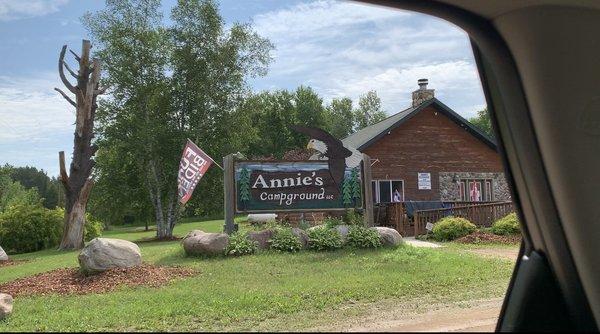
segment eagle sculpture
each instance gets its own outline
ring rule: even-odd
[[[300,133],[306,134],[311,138],[306,148],[311,148],[317,150],[323,158],[327,158],[330,173],[335,183],[339,186],[343,182],[345,170],[347,168],[354,168],[360,165],[362,158],[362,154],[354,148],[344,146],[341,140],[336,138],[327,132],[319,128],[300,126],[292,126],[292,129]]]

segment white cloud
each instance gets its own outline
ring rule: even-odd
[[[49,135],[70,129],[74,121],[74,108],[69,104],[55,91],[54,87],[62,87],[57,73],[44,75],[39,77],[22,79],[0,76],[0,141],[26,140],[34,142],[45,140]]]
[[[0,3],[0,21],[7,21],[42,16],[52,13],[57,12],[61,6],[65,5],[70,0],[2,0]]]
[[[56,87],[62,87],[57,73],[46,73],[35,77],[19,78],[0,76],[0,164],[9,163],[17,165],[31,165],[45,168],[54,173],[57,168],[56,163],[57,152],[63,150],[69,153],[72,148],[72,139],[75,116],[73,107],[69,104],[52,89]]]
[[[429,78],[431,88],[436,89],[436,96],[460,113],[466,116],[472,115],[476,109],[485,104],[467,35],[462,30],[442,20],[424,15],[355,3],[330,0],[318,0],[254,16],[255,30],[275,43],[276,49],[273,54],[275,60],[267,77],[255,81],[256,87],[266,89],[274,82],[283,83],[288,89],[303,84],[311,85],[328,100],[335,97],[348,96],[356,100],[359,95],[371,90],[376,90],[382,99],[384,108],[391,114],[409,106],[411,92],[417,88],[416,79],[424,77]]]

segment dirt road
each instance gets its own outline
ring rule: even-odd
[[[358,317],[351,320],[347,318],[344,323],[332,323],[328,325],[310,329],[309,331],[333,331],[356,332],[432,332],[463,331],[490,332],[494,331],[503,298],[493,298],[495,299],[479,300],[449,304],[430,304],[424,303],[416,308],[413,304],[403,303],[389,304],[384,307],[377,306]],[[424,310],[423,305],[426,305]]]
[[[355,331],[359,332],[363,331],[376,332],[386,331],[395,332],[412,332],[416,331],[423,332],[471,331],[482,332],[490,332],[494,331],[502,302],[502,298],[475,302],[469,307],[464,307],[450,306],[420,314],[405,315],[403,319],[380,322],[375,324],[352,328],[348,331]]]

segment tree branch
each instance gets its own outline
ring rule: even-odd
[[[105,93],[108,88],[107,86],[104,87],[97,87],[99,88],[94,91],[95,96],[96,95],[101,95]]]
[[[81,57],[80,57],[73,51],[69,49],[70,53],[73,55],[77,62],[80,62],[81,61]]]
[[[75,94],[77,94],[77,90],[67,79],[64,73],[64,57],[66,50],[67,46],[65,44],[62,48],[59,58],[58,67],[59,73],[61,80],[68,90]]]
[[[64,186],[66,191],[69,192],[71,191],[68,181],[68,175],[66,171],[65,162],[64,151],[60,151],[59,154],[59,159],[60,175],[60,179]]]
[[[68,72],[76,79],[79,79],[79,75],[74,72],[68,65],[64,60],[63,63]]]
[[[58,88],[54,88],[54,90],[60,93],[73,107],[77,108],[77,104],[68,96],[61,90]]]
[[[79,196],[80,202],[87,203],[89,196],[94,184],[94,182],[93,178],[88,178],[85,182],[80,192]]]

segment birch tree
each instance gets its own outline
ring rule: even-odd
[[[248,25],[235,24],[227,30],[214,1],[202,0],[179,1],[172,11],[173,27],[163,26],[160,0],[108,0],[104,10],[84,16],[84,23],[100,47],[99,55],[106,65],[106,80],[111,85],[112,98],[103,102],[99,111],[99,176],[110,179],[112,171],[124,171],[115,164],[126,164],[143,185],[144,191],[137,196],[144,196],[153,206],[158,239],[170,239],[181,211],[178,204],[176,182],[179,160],[186,138],[194,140],[203,150],[216,159],[237,150],[245,141],[233,113],[247,92],[246,77],[264,74],[269,60],[270,43],[252,32]],[[222,174],[213,168],[204,177],[194,193],[194,200],[209,208],[222,208]]]

